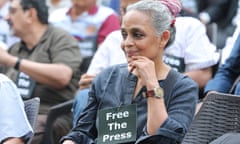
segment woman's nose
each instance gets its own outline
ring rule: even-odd
[[[127,36],[125,40],[124,41],[125,46],[128,46],[133,45],[133,40],[131,36]]]

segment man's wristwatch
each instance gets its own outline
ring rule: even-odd
[[[146,97],[152,97],[160,99],[164,98],[164,90],[160,87],[156,87],[158,88],[154,88],[153,90],[148,90],[146,93]]]

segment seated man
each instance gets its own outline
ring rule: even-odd
[[[87,69],[91,59],[95,52],[97,48],[104,40],[109,33],[120,28],[120,24],[119,19],[116,13],[110,8],[103,6],[96,6],[97,0],[81,0],[79,1],[72,1],[72,6],[69,8],[64,8],[57,10],[50,15],[49,20],[52,24],[56,26],[64,29],[70,33],[74,37],[78,40],[81,53],[84,59],[81,68],[81,72],[85,73]]]
[[[3,74],[0,74],[0,104],[0,118],[1,116],[0,125],[0,143],[3,144],[22,144],[26,143],[29,138],[33,135],[33,131],[32,128],[29,123],[26,115],[24,109],[24,104],[19,93],[17,88],[13,82]]]
[[[215,53],[216,47],[212,44],[210,42],[206,34],[206,31],[204,26],[201,22],[196,19],[189,17],[177,17],[175,25],[176,27],[176,33],[175,40],[172,44],[165,48],[163,58],[165,63],[169,64],[172,68],[189,76],[198,83],[199,86],[202,90],[205,85],[212,77],[212,71],[211,67],[217,63],[219,58],[219,54]],[[87,73],[82,76],[79,82],[80,88],[76,96],[76,103],[74,103],[74,125],[76,122],[79,114],[87,103],[88,95],[88,89],[91,83],[93,78],[100,72],[107,67],[113,65],[122,63],[126,63],[126,59],[123,52],[120,47],[122,39],[120,31],[115,31],[109,35],[99,48],[94,56],[90,66]],[[121,13],[122,15],[126,12],[124,11],[129,4],[137,2],[139,0],[133,0],[129,1],[125,0],[121,0]]]
[[[0,48],[0,64],[5,65],[6,67],[6,75],[14,81],[19,89],[21,96],[25,99],[33,97],[40,97],[40,106],[35,135],[33,143],[36,144],[40,142],[40,137],[36,140],[38,136],[42,136],[48,112],[50,107],[68,100],[72,99],[77,88],[78,87],[77,82],[79,80],[80,72],[81,57],[77,41],[67,32],[48,24],[48,10],[45,1],[39,0],[11,0],[8,19],[14,35],[18,36],[22,40],[14,45],[8,50],[8,52]],[[71,128],[71,121],[60,125],[62,126],[66,126],[66,129]],[[58,130],[57,131],[65,133],[64,131]]]

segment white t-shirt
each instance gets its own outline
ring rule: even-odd
[[[178,17],[176,20],[176,38],[173,44],[166,48],[165,54],[172,55],[183,59],[185,64],[185,72],[205,68],[212,66],[218,62],[219,58],[219,54],[215,52],[216,48],[209,40],[207,36],[205,26],[201,22],[196,19],[189,17]],[[122,39],[121,32],[119,31],[115,31],[108,35],[108,36],[105,40],[100,46],[97,50],[93,58],[88,70],[87,74],[97,74],[104,69],[109,66],[116,64],[125,63],[127,62],[124,53],[120,47]]]
[[[92,60],[87,72],[89,74],[93,74],[93,75],[97,74],[107,67],[110,66],[117,64],[126,63],[127,63],[127,61],[124,53],[120,46],[121,45],[122,37],[120,29],[109,34],[104,41],[97,50]]]
[[[24,104],[15,84],[8,78],[4,75],[0,73],[0,100],[1,98],[0,105],[0,118],[1,116],[0,123],[0,142],[7,138],[14,137],[21,137],[26,136],[26,138],[32,137],[33,133],[33,132],[32,128],[29,123],[24,109]]]
[[[190,17],[178,17],[177,16],[175,25],[176,27],[176,35],[174,43],[167,48],[165,49],[164,54],[172,55],[176,58],[182,59],[183,60],[185,65],[185,69],[180,72],[186,72],[199,69],[206,68],[212,66],[218,62],[219,58],[219,53],[216,52],[216,46],[212,44],[209,40],[208,36],[206,34],[206,29],[204,25],[198,20],[194,18]]]

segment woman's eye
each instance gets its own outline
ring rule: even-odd
[[[142,39],[144,35],[145,34],[139,33],[141,32],[136,32],[130,33],[130,35],[128,35],[128,33],[124,31],[122,31],[122,36],[124,40],[126,40],[128,36],[130,36],[134,39]]]
[[[125,39],[127,38],[127,33],[126,32],[122,32],[122,36],[124,40]]]
[[[139,33],[134,33],[133,37],[134,36],[136,38],[142,38],[143,36],[143,34]]]

